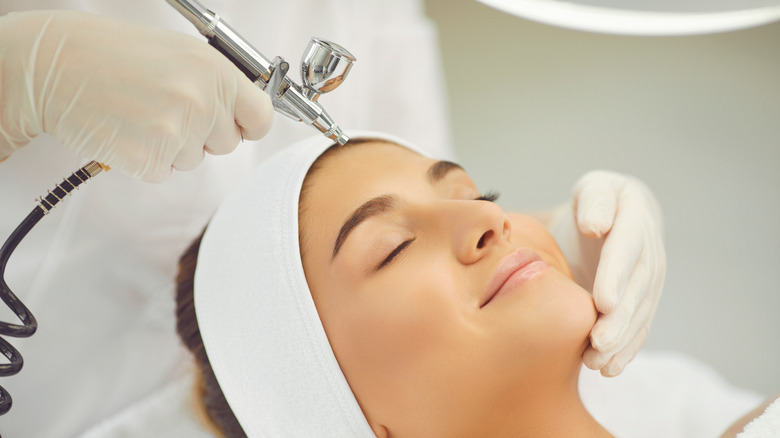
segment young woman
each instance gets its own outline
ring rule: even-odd
[[[194,354],[202,374],[202,403],[217,432],[226,436],[485,437],[554,436],[601,437],[611,435],[587,412],[578,393],[578,376],[597,314],[591,295],[573,281],[571,271],[555,241],[543,225],[527,215],[505,213],[490,195],[481,194],[463,169],[453,163],[428,158],[395,140],[368,138],[322,152],[327,145],[292,147],[265,164],[257,176],[218,210],[202,238],[182,258],[177,301],[179,334]]]

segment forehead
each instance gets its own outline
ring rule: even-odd
[[[334,147],[324,158],[322,168],[348,167],[361,167],[375,171],[387,168],[388,166],[417,164],[421,166],[434,161],[410,149],[389,141],[379,140],[366,140],[359,143]]]
[[[423,156],[411,150],[393,143],[381,141],[369,141],[361,143],[333,149],[319,162],[308,183],[310,190],[320,195],[331,195],[335,194],[357,198],[376,195],[377,190],[398,190],[403,189],[402,181],[406,181],[410,178],[424,180],[426,171],[435,160]]]

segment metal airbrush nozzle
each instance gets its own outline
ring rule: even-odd
[[[347,142],[348,138],[317,101],[320,94],[331,91],[341,84],[346,77],[355,59],[347,50],[337,44],[314,37],[307,47],[301,65],[303,88],[286,76],[290,66],[279,56],[270,61],[234,30],[215,13],[194,0],[165,0],[187,19],[208,39],[209,43],[229,59],[259,87],[270,95],[275,109],[290,118],[312,125],[326,136],[343,145]]]

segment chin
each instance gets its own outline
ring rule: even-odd
[[[561,342],[568,345],[572,351],[577,351],[580,358],[583,350],[588,345],[590,332],[597,319],[598,313],[590,293],[578,285],[565,274],[558,271],[550,273],[546,292],[551,300],[549,311],[552,320],[547,328]]]
[[[582,353],[588,344],[590,332],[598,316],[591,295],[564,274],[554,269],[550,269],[543,276],[528,284],[521,290],[516,291],[515,295],[502,297],[508,299],[493,303],[500,306],[493,321],[498,325],[497,329],[510,337],[501,336],[500,348],[507,349],[506,353],[512,357],[507,362],[523,363],[534,357],[548,365],[555,364],[567,373],[579,366],[582,361]],[[513,348],[507,348],[510,344]]]

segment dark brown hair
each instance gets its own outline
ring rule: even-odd
[[[204,348],[195,312],[193,287],[195,271],[199,249],[203,234],[202,232],[183,253],[179,261],[179,268],[176,280],[176,327],[179,337],[192,354],[197,366],[196,385],[197,403],[213,426],[227,438],[243,438],[247,437],[229,406],[221,389],[218,384]]]

